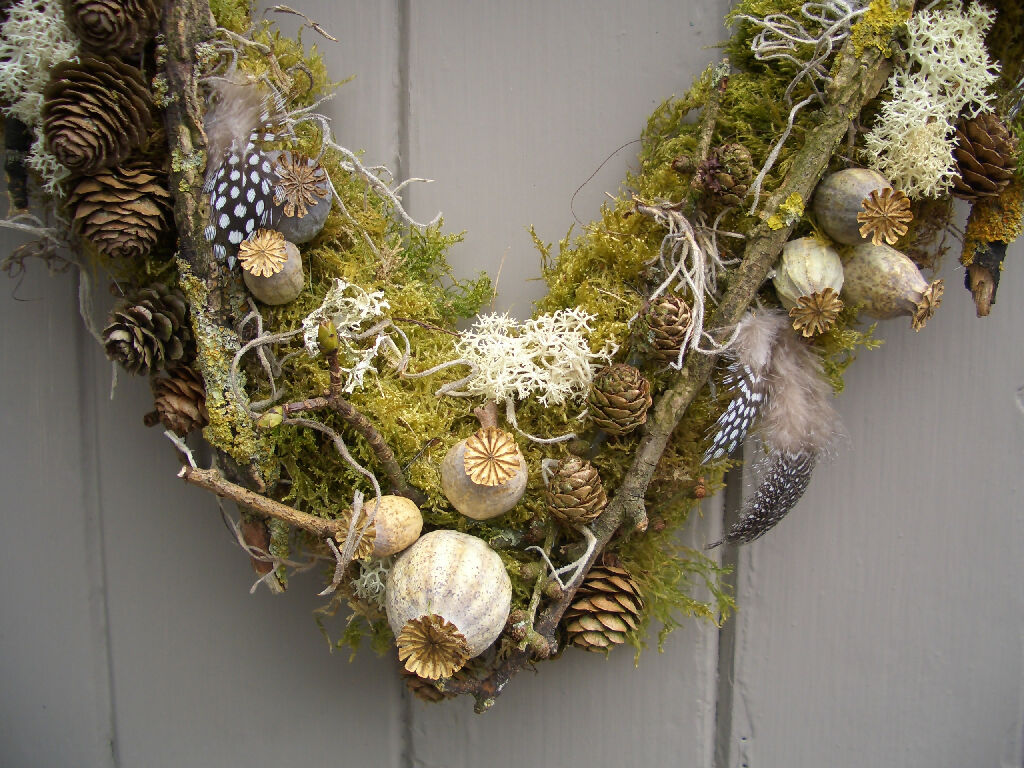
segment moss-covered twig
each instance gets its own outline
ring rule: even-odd
[[[408,498],[418,505],[424,504],[426,500],[423,494],[407,481],[394,453],[372,421],[362,413],[349,401],[343,397],[343,378],[338,357],[337,349],[325,351],[330,373],[330,390],[327,395],[293,402],[271,409],[268,414],[277,414],[286,419],[291,415],[314,410],[328,409],[332,410],[348,423],[350,427],[366,440],[382,468],[394,493]]]

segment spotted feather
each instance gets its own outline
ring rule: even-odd
[[[274,192],[270,161],[262,146],[262,142],[274,140],[269,125],[251,134],[243,148],[229,147],[225,152],[223,160],[206,185],[209,196],[210,223],[203,232],[207,240],[213,243],[213,251],[216,258],[227,262],[229,268],[233,268],[240,244],[258,229],[275,227],[276,210],[273,202]]]

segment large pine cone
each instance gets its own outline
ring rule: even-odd
[[[155,284],[133,295],[116,307],[108,318],[108,324],[103,333],[107,357],[121,364],[130,373],[144,375],[166,369],[173,363],[184,362],[191,343],[191,333],[186,302],[179,289],[170,289],[161,284]]]
[[[75,231],[92,244],[103,254],[110,257],[142,259],[149,255],[161,237],[168,229],[173,202],[166,185],[166,174],[143,160],[105,170],[80,180],[69,195],[68,205]]]
[[[602,369],[595,374],[588,402],[592,421],[599,428],[611,435],[620,435],[628,433],[646,422],[647,410],[651,405],[650,384],[637,368],[627,364],[616,364]]]
[[[636,629],[643,606],[638,587],[628,572],[620,567],[608,565],[595,565],[586,576],[564,617],[563,621],[570,643],[589,651],[606,652],[616,645],[624,643],[629,632]]]
[[[197,429],[204,427],[208,422],[204,382],[201,375],[188,366],[176,366],[164,376],[152,379],[151,383],[154,399],[155,411],[146,416],[146,425],[152,426],[159,422],[167,429],[182,437]]]
[[[122,162],[143,142],[152,121],[152,101],[139,70],[115,58],[82,56],[78,62],[64,62],[55,67],[45,91],[42,113],[44,135],[51,151],[61,163],[74,172],[85,175]]]
[[[598,472],[589,462],[574,455],[560,461],[545,493],[545,499],[550,513],[559,521],[569,524],[586,524],[595,519],[607,505],[607,496]]]
[[[649,341],[654,359],[664,364],[676,362],[692,320],[691,308],[682,298],[666,293],[650,304],[643,315],[650,332]]]
[[[155,33],[159,20],[157,9],[153,0],[64,0],[65,17],[69,27],[80,39],[82,45],[85,49],[108,55],[129,56],[137,53]]]
[[[953,181],[955,196],[973,202],[981,197],[997,196],[1013,177],[1017,166],[1016,156],[1018,141],[994,112],[984,112],[971,120],[961,119],[956,128],[957,147],[953,152],[957,165],[958,175]]]

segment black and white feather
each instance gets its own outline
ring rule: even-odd
[[[748,312],[738,325],[735,339],[726,353],[729,361],[723,384],[733,390],[733,396],[726,409],[716,423],[716,431],[711,443],[704,456],[704,463],[732,453],[742,443],[765,403],[768,387],[767,374],[776,337],[780,331],[788,327],[788,321],[783,314],[768,310]]]
[[[758,310],[747,315],[737,341],[743,341],[732,348],[732,365],[747,366],[760,373],[757,379],[762,396],[755,414],[761,417],[758,432],[765,451],[761,460],[762,480],[745,506],[738,522],[730,528],[723,541],[736,544],[753,541],[774,527],[796,504],[804,494],[817,461],[829,452],[840,433],[839,418],[831,403],[831,387],[824,375],[820,356],[791,329],[788,317],[779,310]],[[751,401],[746,389],[741,389],[734,400]],[[739,411],[744,426],[748,428],[754,419]],[[719,442],[726,410],[719,422],[720,428],[715,442]]]
[[[219,79],[212,85],[211,102],[204,124],[210,160],[204,190],[209,195],[210,218],[203,235],[213,244],[213,255],[233,268],[240,244],[258,229],[273,228],[279,212],[274,205],[274,185],[273,162],[263,147],[265,143],[275,140],[273,103],[254,82],[241,84]]]

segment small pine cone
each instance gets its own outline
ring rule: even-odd
[[[62,164],[74,172],[85,175],[122,162],[145,140],[152,120],[152,101],[139,70],[113,57],[81,56],[78,62],[70,61],[57,65],[45,90],[42,114],[45,139],[50,150]]]
[[[713,149],[705,160],[698,165],[692,184],[697,189],[709,194],[716,203],[723,205],[738,205],[746,195],[754,173],[751,155],[742,144],[725,144]]]
[[[201,375],[188,366],[176,366],[164,376],[150,380],[154,397],[155,411],[145,419],[148,426],[160,423],[167,429],[182,437],[197,429],[204,427],[208,422],[204,382]]]
[[[130,56],[139,52],[156,31],[159,20],[157,9],[152,0],[64,0],[65,18],[72,31],[79,37],[83,48],[103,54],[123,56]]]
[[[561,522],[571,525],[589,523],[597,517],[607,505],[607,497],[598,472],[591,463],[574,455],[560,461],[545,493],[545,499],[550,513]]]
[[[684,342],[686,333],[691,324],[692,316],[690,307],[682,298],[666,293],[649,305],[644,313],[644,319],[651,332],[649,340],[651,345],[654,359],[664,364],[676,362]]]
[[[590,395],[588,400],[591,418],[596,426],[611,435],[623,435],[646,423],[647,411],[653,402],[650,393],[650,384],[637,368],[627,364],[615,364],[602,369],[595,374]]]
[[[100,171],[79,181],[70,193],[68,204],[74,229],[82,237],[94,245],[102,255],[114,258],[142,259],[148,256],[169,227],[172,199],[167,187],[166,174],[143,160]]]
[[[191,332],[186,301],[178,289],[170,289],[161,284],[155,284],[129,297],[111,312],[103,336],[108,358],[119,363],[131,374],[146,375],[168,368],[170,364],[184,361],[191,342]]]
[[[595,565],[586,576],[565,614],[563,621],[570,643],[588,651],[607,652],[615,645],[624,643],[629,632],[636,630],[643,606],[638,587],[628,572],[622,567],[611,565]]]
[[[959,174],[954,179],[954,196],[970,201],[998,195],[1013,177],[1017,166],[1016,156],[1018,140],[994,112],[984,112],[972,119],[960,119],[956,129],[957,148],[953,152]]]

